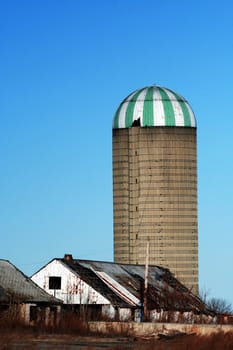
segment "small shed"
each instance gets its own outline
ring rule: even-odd
[[[22,272],[7,260],[0,259],[0,311],[1,317],[9,317],[12,319],[16,319],[26,324],[31,325],[39,323],[43,323],[46,325],[58,323],[60,319],[60,314],[62,301],[55,298],[41,288]]]
[[[73,259],[72,255],[67,254],[62,258],[56,258],[52,260],[33,275],[31,279],[47,292],[57,298],[63,300],[63,307],[70,308],[76,311],[81,310],[87,314],[98,319],[104,318],[116,320],[133,320],[138,321],[142,319],[144,296],[145,265],[118,264],[109,262]],[[168,269],[157,266],[149,266],[148,270],[147,307],[147,311],[146,319],[153,321],[158,321],[162,318],[167,321],[176,320],[182,316],[190,319],[190,315],[210,315],[209,311],[201,300],[193,294],[181,283],[176,279]]]

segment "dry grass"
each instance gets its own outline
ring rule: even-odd
[[[70,334],[81,335],[88,335],[89,333],[88,322],[84,320],[78,315],[77,315],[72,312],[66,312],[63,316],[61,321],[58,326],[54,327],[50,329],[56,333]]]
[[[65,339],[70,345],[74,344],[74,339],[80,338],[85,340],[87,343],[92,344],[94,339],[103,338],[103,335],[90,333],[87,322],[83,320],[80,316],[71,312],[65,312],[59,325],[46,327],[43,325],[38,325],[35,327],[26,326],[21,323],[17,316],[13,317],[14,316],[6,314],[0,316],[0,350],[5,350],[9,349],[12,343],[20,343],[22,339],[25,343],[25,349],[31,349],[36,348],[36,344],[31,341],[34,339],[40,340],[44,337],[50,337],[56,339],[58,336],[61,341]],[[141,339],[133,341],[132,336],[130,337],[125,324],[123,328],[120,327],[117,329],[112,326],[108,329],[108,338],[112,339],[116,339],[120,337],[125,340],[120,344],[107,347],[107,349],[117,350],[122,349],[147,350],[229,350],[233,350],[233,331],[225,333],[221,331],[204,336],[205,335],[178,335],[173,338],[146,340]],[[30,341],[34,346],[35,347],[30,347]],[[95,348],[90,345],[90,350]]]
[[[74,314],[70,312],[71,313],[65,313],[61,321],[58,325],[50,326],[45,326],[44,322],[35,326],[28,326],[22,323],[20,319],[17,314],[13,315],[10,313],[2,313],[0,317],[0,350],[4,350],[9,349],[12,344],[20,344],[22,340],[30,345],[24,348],[31,349],[35,348],[35,343],[32,348],[32,340],[37,339],[44,336],[46,337],[51,335],[52,337],[58,335],[68,335],[72,340],[72,335],[79,336],[88,335],[88,331],[87,322],[82,321],[79,316]]]
[[[19,316],[18,318],[17,314],[12,314],[12,312],[3,312],[5,313],[1,313],[0,320],[0,350],[4,350],[9,348],[10,345],[14,342],[19,342],[22,338],[26,339],[31,336],[36,331],[26,326],[21,322]]]
[[[181,337],[177,337],[172,339],[162,340],[152,340],[146,344],[141,344],[135,345],[134,350],[233,350],[233,332],[226,332],[228,333],[221,332],[217,332],[210,335],[186,335]]]

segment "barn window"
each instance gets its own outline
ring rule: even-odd
[[[50,276],[49,279],[49,289],[53,289],[53,290],[57,289],[61,289],[61,277],[55,276]]]

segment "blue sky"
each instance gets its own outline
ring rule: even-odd
[[[0,257],[10,260],[29,276],[54,257],[61,257],[66,253],[71,253],[77,258],[107,260],[113,260],[112,157],[112,118],[121,100],[134,90],[150,84],[157,84],[171,89],[186,97],[195,112],[198,124],[199,263],[200,279],[200,289],[208,291],[210,297],[221,297],[233,303],[233,261],[232,206],[233,188],[232,183],[233,113],[232,109],[233,53],[233,3],[229,0],[217,1],[99,0],[36,0],[32,1],[2,0],[0,4],[0,170]]]

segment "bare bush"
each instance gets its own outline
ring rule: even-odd
[[[232,314],[232,312],[233,312],[231,303],[230,303],[224,299],[219,298],[215,298],[213,297],[207,301],[207,304],[210,309],[211,310],[217,314]]]

